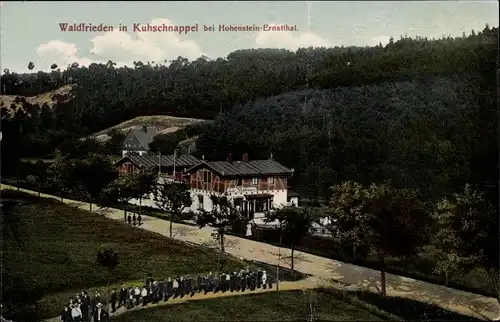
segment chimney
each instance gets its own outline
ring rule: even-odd
[[[232,162],[233,160],[233,156],[230,152],[228,155],[227,153],[227,162]]]
[[[248,153],[244,153],[242,159],[243,162],[247,162],[249,161],[249,157]]]
[[[269,159],[271,160],[275,160],[274,159],[273,153],[270,153]]]

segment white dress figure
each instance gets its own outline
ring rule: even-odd
[[[246,226],[246,232],[245,236],[247,237],[252,236],[252,227],[251,223],[248,223]]]

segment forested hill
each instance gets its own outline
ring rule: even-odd
[[[34,96],[69,83],[75,84],[74,99],[50,109],[43,107],[39,113],[33,113],[38,110],[20,97],[19,101],[25,106],[9,118],[2,118],[2,159],[8,162],[23,156],[40,156],[50,153],[62,142],[67,143],[138,116],[164,114],[187,117],[217,119],[216,123],[201,134],[198,146],[208,158],[223,158],[226,152],[239,153],[248,152],[254,157],[267,157],[272,151],[278,160],[296,169],[294,183],[305,195],[321,197],[327,195],[329,185],[340,180],[353,179],[368,182],[390,179],[402,186],[418,186],[428,195],[438,195],[454,190],[462,181],[491,187],[491,179],[497,178],[496,167],[498,148],[496,140],[495,77],[498,49],[498,28],[488,28],[468,36],[434,40],[404,37],[385,46],[361,48],[349,47],[299,49],[295,52],[276,49],[238,50],[224,59],[209,60],[203,57],[192,62],[180,57],[167,66],[160,62],[134,62],[134,67],[118,67],[112,62],[81,67],[74,63],[68,68],[52,65],[53,72],[18,75],[6,70],[1,79],[2,94]],[[11,107],[1,106],[3,115]],[[26,62],[34,71],[38,67]]]
[[[293,92],[262,100],[234,109],[220,117],[198,140],[199,154],[211,159],[223,159],[229,152],[238,157],[247,152],[251,158],[268,158],[271,152],[275,158],[296,171],[291,184],[304,195],[314,199],[327,197],[331,186],[341,181],[354,180],[366,184],[391,180],[396,186],[417,188],[428,198],[446,195],[467,182],[482,185],[495,185],[497,156],[496,124],[494,96],[487,107],[483,108],[478,101],[481,89],[477,77],[459,75],[447,77],[437,77],[422,81],[387,82],[375,85],[343,87],[335,89]]]
[[[243,104],[261,97],[267,97],[305,88],[334,88],[340,86],[361,85],[385,81],[424,78],[430,75],[446,75],[478,70],[486,55],[495,56],[497,51],[498,28],[487,27],[481,32],[462,37],[433,40],[422,38],[413,39],[404,37],[385,46],[361,48],[356,47],[316,48],[300,49],[296,52],[272,49],[240,50],[232,53],[225,59],[209,60],[203,57],[192,62],[180,57],[168,65],[163,62],[135,62],[133,67],[116,68],[113,62],[80,67],[76,64],[67,67],[52,65],[53,72],[19,75],[6,71],[1,79],[2,94],[32,96],[54,89],[66,83],[78,83],[76,94],[77,99],[59,109],[52,126],[58,130],[79,135],[99,131],[137,116],[159,114],[198,118],[214,118],[222,111],[227,111],[236,105]],[[25,124],[26,132],[35,125]],[[47,124],[38,124],[42,131],[46,128]],[[30,64],[29,68],[43,67]]]

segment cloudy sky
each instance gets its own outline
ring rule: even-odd
[[[299,47],[347,45],[373,45],[386,42],[392,36],[397,39],[403,34],[410,36],[439,37],[443,35],[461,36],[463,31],[470,35],[471,29],[482,30],[487,22],[491,26],[499,26],[498,2],[477,0],[466,2],[444,1],[434,2],[386,1],[374,2],[308,2],[304,1],[248,2],[179,2],[175,1],[153,2],[98,2],[3,2],[0,11],[1,35],[1,69],[8,68],[12,71],[21,72],[26,71],[28,62],[34,62],[37,70],[47,70],[53,62],[62,67],[74,62],[86,65],[92,62],[105,62],[111,59],[121,65],[126,64],[130,66],[133,60],[150,61],[161,61],[174,59],[179,56],[194,59],[203,54],[211,58],[223,57],[234,50],[252,48],[286,48],[295,50]],[[162,23],[182,26],[198,24],[202,30],[204,25],[245,25],[284,24],[297,25],[299,31],[289,32],[252,31],[244,32],[194,32],[180,35],[172,32],[141,33],[133,32],[133,23]],[[114,26],[115,32],[62,32],[59,23],[81,23]],[[128,27],[128,32],[117,31],[120,24]]]

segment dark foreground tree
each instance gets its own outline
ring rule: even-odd
[[[172,239],[172,220],[178,220],[182,217],[182,213],[184,209],[191,206],[192,202],[188,184],[184,182],[165,182],[165,183],[157,185],[154,192],[156,204],[159,208],[170,213],[171,218],[169,228],[169,235]]]
[[[109,157],[101,154],[91,153],[83,159],[75,161],[75,174],[77,182],[81,182],[85,192],[87,193],[88,201],[90,205],[90,211],[92,211],[92,203],[98,199],[103,189],[108,186],[111,182],[117,178],[118,174]]]
[[[119,264],[119,256],[116,252],[111,249],[106,249],[102,247],[100,251],[97,254],[96,260],[98,265],[99,265],[106,269],[108,273],[107,284],[107,295],[106,295],[108,307],[108,313],[109,311],[109,298],[110,300],[109,286],[112,273]]]

